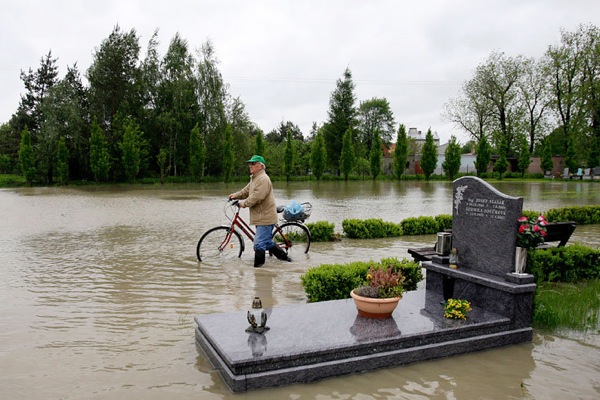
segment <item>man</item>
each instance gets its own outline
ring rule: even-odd
[[[265,262],[265,252],[268,251],[279,259],[290,262],[292,261],[282,249],[273,242],[272,237],[274,226],[277,222],[277,208],[273,192],[272,183],[265,170],[265,161],[263,157],[259,155],[255,155],[247,161],[250,171],[250,182],[242,190],[229,195],[229,200],[238,199],[244,199],[239,202],[239,206],[243,208],[249,207],[250,211],[250,224],[256,226],[256,233],[254,241],[254,248],[255,254],[254,267],[261,267]]]

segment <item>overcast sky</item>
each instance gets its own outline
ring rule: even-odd
[[[511,56],[541,57],[548,47],[559,43],[561,29],[574,32],[580,24],[600,25],[600,0],[521,0],[475,1],[427,0],[423,1],[375,0],[249,0],[239,1],[217,0],[113,0],[2,0],[0,18],[0,123],[7,122],[16,109],[24,89],[19,71],[39,68],[41,58],[51,50],[53,57],[58,57],[59,77],[63,77],[67,66],[76,63],[83,75],[91,64],[94,52],[118,24],[125,33],[135,28],[142,46],[140,58],[145,57],[146,46],[154,31],[158,28],[162,56],[177,31],[194,52],[208,40],[213,43],[223,77],[233,96],[241,98],[251,119],[266,133],[288,120],[298,125],[306,136],[314,123],[326,122],[330,96],[346,67],[352,71],[357,103],[376,97],[388,99],[397,122],[426,132],[430,127],[445,143],[453,133],[463,143],[469,138],[441,116],[445,102],[461,93],[462,86],[493,51],[501,51]]]

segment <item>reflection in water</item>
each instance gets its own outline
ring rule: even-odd
[[[357,315],[357,316],[353,324],[350,328],[350,331],[358,342],[365,342],[377,339],[388,338],[393,338],[399,336],[401,333],[394,318],[374,319],[365,318]]]
[[[248,333],[248,346],[251,350],[251,352],[253,357],[260,357],[264,355],[267,350],[267,338],[265,334],[253,333]]]
[[[288,264],[270,257],[264,268],[254,269],[252,251],[226,265],[204,265],[197,262],[194,249],[203,230],[223,223],[223,205],[232,188],[224,184],[169,187],[33,188],[0,191],[0,350],[0,387],[5,398],[75,398],[118,399],[123,398],[234,399],[206,358],[198,353],[193,341],[193,315],[246,310],[257,295],[268,313],[275,306],[307,302],[299,278],[308,268],[324,263],[341,263],[351,260],[368,260],[391,256],[408,257],[407,247],[422,247],[434,243],[434,235],[366,241],[356,240],[314,244],[309,254]],[[533,343],[318,382],[247,393],[245,399],[381,398],[432,399],[487,397],[492,398],[599,398],[600,384],[599,335],[561,337],[537,334]],[[449,183],[365,182],[275,182],[276,196],[281,203],[294,199],[311,202],[314,207],[310,222],[333,221],[338,232],[344,218],[378,218],[397,222],[410,216],[450,213]],[[500,191],[525,197],[525,208],[533,210],[584,204],[600,204],[600,193],[595,184],[546,182],[527,185],[502,182]],[[600,226],[580,226],[570,240],[592,246],[600,246]],[[258,354],[267,350],[266,343],[248,338],[250,347]],[[363,339],[360,321],[354,322],[352,333]]]

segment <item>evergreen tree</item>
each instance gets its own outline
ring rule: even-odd
[[[352,170],[355,160],[354,149],[352,141],[352,129],[348,128],[345,133],[343,137],[343,142],[341,151],[340,162],[340,170],[346,181],[348,180],[349,175]]]
[[[461,162],[461,147],[454,135],[452,135],[447,147],[445,151],[445,159],[442,164],[442,167],[447,177],[451,180],[459,173]]]
[[[508,170],[507,151],[507,142],[503,137],[500,142],[499,149],[498,148],[499,157],[494,166],[494,171],[499,173],[499,179],[502,179],[504,173]]]
[[[124,125],[124,130],[122,142],[119,145],[121,152],[121,156],[124,172],[127,179],[130,183],[133,183],[138,175],[143,157],[143,132],[141,132],[139,125],[134,121],[130,119],[127,119]]]
[[[379,175],[381,171],[381,161],[382,155],[381,144],[381,140],[377,129],[375,131],[373,136],[373,140],[370,152],[370,169],[373,180],[376,180]]]
[[[286,177],[286,181],[289,181],[293,170],[294,152],[292,140],[292,134],[291,130],[288,130],[287,137],[285,152],[284,161],[284,173]]]
[[[475,166],[477,171],[477,175],[479,178],[482,174],[487,172],[488,167],[491,160],[491,147],[487,140],[486,135],[483,135],[480,140],[477,146],[476,153],[476,157]]]
[[[549,171],[553,171],[554,167],[554,164],[552,158],[552,150],[549,141],[545,140],[544,140],[543,144],[541,164],[541,167],[544,172],[544,174]]]
[[[30,135],[32,135],[32,144],[34,147],[37,143],[37,138],[33,137],[38,134],[42,123],[44,119],[42,104],[48,95],[50,90],[58,82],[58,68],[56,65],[57,59],[52,57],[51,50],[47,55],[41,59],[40,67],[35,72],[30,68],[27,73],[21,71],[20,77],[24,84],[26,92],[22,97],[17,112],[17,127],[21,132],[24,127],[27,127]]]
[[[438,159],[437,150],[434,140],[432,132],[430,127],[426,135],[425,142],[423,146],[420,166],[423,171],[425,175],[427,181],[436,169]]]
[[[22,133],[19,151],[19,159],[22,172],[28,184],[31,185],[36,177],[37,171],[35,165],[35,157],[33,147],[31,141],[31,135],[28,128],[26,126],[22,132]]]
[[[394,169],[396,178],[399,180],[404,173],[406,168],[406,164],[408,157],[408,139],[406,129],[404,124],[400,124],[398,131],[397,139],[394,154]]]
[[[565,164],[569,169],[570,172],[573,173],[575,172],[578,164],[577,157],[574,144],[573,136],[571,135],[568,140],[567,143],[567,148],[565,156]]]
[[[370,163],[366,158],[362,157],[357,157],[355,156],[354,168],[352,169],[354,170],[356,174],[360,175],[363,180],[364,180],[365,176],[369,175],[370,173],[371,168]]]
[[[205,157],[205,152],[204,141],[199,128],[198,124],[196,124],[190,133],[189,154],[190,163],[189,164],[190,173],[195,182],[199,182],[203,176]]]
[[[519,172],[521,172],[521,177],[523,178],[526,171],[531,163],[531,155],[529,150],[529,146],[525,137],[522,137],[519,150],[518,165]]]
[[[65,139],[64,137],[61,137],[58,142],[57,155],[57,166],[59,177],[59,181],[61,185],[67,184],[69,177],[69,154]]]
[[[325,170],[326,158],[326,152],[325,145],[322,133],[317,133],[312,144],[311,151],[311,167],[312,173],[317,180],[320,180]]]
[[[350,70],[346,68],[343,79],[338,79],[335,91],[331,94],[330,101],[330,108],[328,112],[328,121],[324,124],[323,129],[324,139],[327,152],[328,164],[334,168],[339,168],[341,165],[341,155],[343,138],[347,131],[350,130],[351,139],[354,140],[352,136],[356,123],[355,95],[354,90],[355,86],[352,80],[352,75]]]
[[[225,131],[224,143],[223,154],[223,169],[224,180],[227,184],[231,177],[233,171],[234,165],[233,137],[233,128],[231,124],[227,124]]]
[[[106,139],[99,125],[95,119],[92,124],[90,139],[90,166],[96,182],[102,182],[107,180],[110,166],[110,157],[107,146]]]
[[[265,152],[265,143],[264,136],[263,132],[259,130],[256,135],[255,142],[255,149],[254,154],[264,156]]]

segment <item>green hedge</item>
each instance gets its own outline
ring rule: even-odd
[[[574,206],[572,207],[566,207],[558,209],[551,209],[546,212],[545,215],[548,221],[556,222],[565,221],[574,221],[579,225],[600,224],[600,206]]]
[[[306,223],[306,225],[310,231],[311,235],[311,242],[327,242],[335,240],[336,236],[334,232],[334,224],[326,221],[319,221],[315,223]]]
[[[423,277],[420,265],[416,262],[405,259],[399,260],[396,258],[384,258],[378,263],[373,261],[365,262],[358,261],[345,264],[323,264],[319,266],[311,268],[301,276],[301,281],[309,302],[316,302],[349,298],[352,289],[367,284],[366,275],[368,270],[371,266],[392,267],[394,271],[401,271],[405,278],[403,285],[404,291],[416,290],[418,282],[423,281]]]
[[[390,237],[398,237],[404,235],[400,224],[385,222],[381,219],[368,219],[364,220],[354,219],[346,219],[342,221],[342,227],[346,237],[352,238],[363,239],[385,238]]]
[[[533,274],[536,278],[536,282],[561,282],[572,283],[584,280],[596,279],[600,279],[600,250],[595,249],[579,245],[572,245],[565,247],[555,247],[543,249],[533,249],[528,252],[527,268],[526,272]]]

